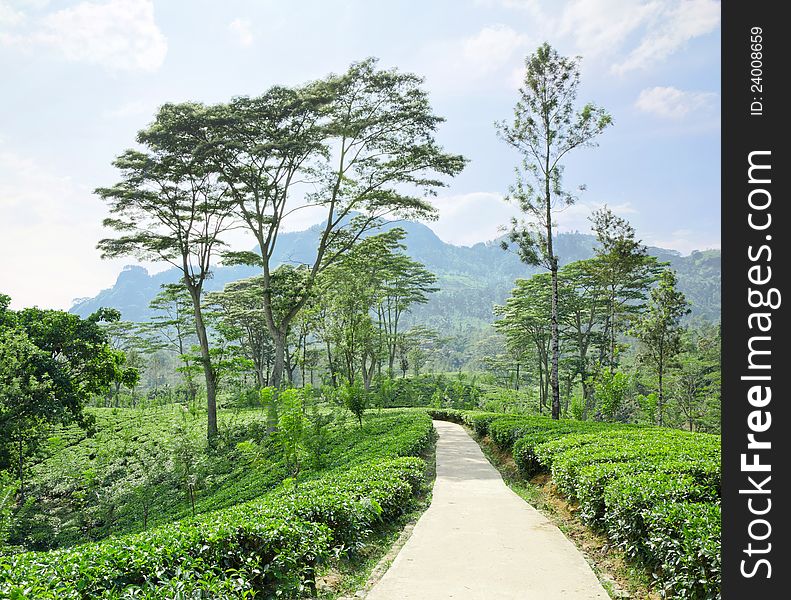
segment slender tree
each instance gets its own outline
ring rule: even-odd
[[[664,377],[668,364],[681,350],[683,328],[680,320],[691,311],[683,293],[677,290],[676,273],[668,268],[661,273],[657,287],[652,290],[648,309],[635,325],[634,334],[642,343],[644,349],[643,357],[655,367],[658,378],[658,423],[661,427],[664,423]]]
[[[578,148],[595,146],[594,138],[612,123],[611,116],[603,109],[589,103],[577,110],[575,105],[580,79],[578,59],[562,57],[546,43],[526,58],[526,72],[514,113],[513,121],[496,123],[500,137],[522,155],[522,166],[516,170],[517,180],[510,190],[510,198],[517,203],[525,216],[523,220],[513,219],[508,239],[516,248],[522,260],[528,264],[542,266],[550,272],[552,292],[551,311],[551,369],[552,417],[557,420],[560,415],[560,399],[558,370],[559,354],[558,297],[558,257],[555,252],[553,235],[556,224],[556,211],[573,202],[573,196],[562,188],[563,160],[567,154]]]
[[[412,259],[401,251],[406,250],[402,242],[406,234],[402,229],[397,228],[390,231],[396,243],[392,248],[386,248],[384,254],[376,263],[381,277],[380,288],[377,297],[376,313],[378,326],[383,335],[387,352],[388,376],[393,377],[399,337],[402,335],[400,328],[404,314],[409,312],[414,305],[428,303],[428,294],[438,291],[438,287],[433,287],[437,280],[436,276],[425,268],[423,264]]]
[[[550,394],[551,352],[552,344],[550,323],[552,310],[550,276],[546,273],[539,273],[527,280],[521,279],[516,281],[516,286],[504,305],[495,307],[495,314],[500,317],[493,326],[506,337],[507,348],[514,354],[523,353],[531,346],[535,349],[538,364],[539,386],[539,411],[541,412]]]
[[[600,327],[605,306],[603,289],[597,277],[598,271],[598,262],[596,258],[569,263],[559,270],[560,284],[560,294],[562,307],[560,318],[565,325],[565,336],[577,353],[572,362],[580,379],[584,401],[583,418],[587,416],[592,407],[592,386],[589,378],[591,371],[589,352],[602,337]]]
[[[605,316],[600,357],[602,363],[612,371],[618,366],[619,338],[643,312],[649,290],[656,281],[662,266],[655,257],[648,255],[646,247],[636,237],[636,232],[628,221],[616,215],[605,205],[592,213],[590,220],[599,245],[595,249],[595,258],[590,264],[594,278],[601,290]]]
[[[198,384],[193,372],[192,357],[190,350],[194,344],[196,330],[192,300],[185,286],[181,284],[162,284],[160,292],[148,304],[153,313],[148,323],[142,324],[142,328],[152,340],[152,348],[156,350],[165,348],[176,351],[182,364],[179,370],[184,380],[190,401],[194,401],[198,391]]]
[[[162,106],[152,125],[138,133],[137,141],[145,150],[126,150],[113,163],[121,172],[121,181],[112,187],[95,190],[109,205],[112,216],[104,221],[105,226],[118,232],[119,237],[100,240],[98,245],[104,258],[132,255],[140,259],[167,262],[179,270],[192,302],[201,361],[206,385],[208,417],[207,422],[207,437],[211,440],[217,435],[216,376],[211,360],[210,343],[201,305],[204,284],[211,274],[211,259],[223,243],[220,236],[232,225],[232,202],[225,187],[206,165],[204,147],[195,143],[207,128],[206,110],[201,104],[187,104]]]

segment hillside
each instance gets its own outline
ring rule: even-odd
[[[439,277],[439,291],[431,296],[429,303],[414,310],[413,320],[445,328],[463,323],[487,323],[493,320],[492,306],[503,302],[510,292],[515,279],[528,277],[539,270],[522,264],[514,253],[502,251],[498,240],[469,246],[457,246],[444,242],[427,226],[416,222],[396,221],[385,224],[385,229],[400,227],[406,231],[407,252]],[[139,266],[128,266],[119,275],[113,287],[102,291],[96,297],[77,300],[69,311],[84,317],[102,307],[113,307],[121,311],[123,320],[146,321],[150,313],[148,305],[162,284],[178,281],[178,272],[173,269],[154,274]],[[693,305],[693,315],[709,320],[718,320],[720,315],[720,250],[708,250],[684,256],[673,250],[650,248],[650,252],[661,260],[669,262],[679,275],[679,286]],[[308,262],[313,258],[318,226],[302,231],[281,234],[275,256],[275,262]],[[594,236],[578,233],[566,233],[558,235],[556,248],[562,264],[591,257],[595,241]],[[258,274],[257,268],[240,266],[227,267],[219,266],[205,286],[208,291],[221,289],[226,283]]]

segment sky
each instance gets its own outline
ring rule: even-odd
[[[135,133],[149,123],[160,104],[179,101],[222,102],[235,96],[260,94],[273,84],[297,84],[343,71],[353,62],[375,55],[382,65],[423,75],[435,111],[446,119],[437,136],[447,150],[462,154],[471,162],[434,200],[440,218],[428,225],[449,243],[468,245],[495,238],[517,209],[504,201],[520,157],[495,135],[494,122],[512,116],[526,56],[546,40],[566,56],[582,56],[579,102],[593,101],[611,112],[615,124],[598,138],[598,148],[578,150],[566,160],[566,187],[586,186],[575,205],[558,214],[559,231],[589,231],[589,212],[605,204],[632,223],[644,243],[686,252],[720,247],[720,3],[712,0],[327,0],[285,2],[274,0],[0,0],[0,292],[12,296],[12,307],[37,306],[67,309],[76,298],[92,296],[113,285],[119,271],[134,259],[102,260],[95,243],[111,233],[101,227],[106,207],[92,190],[118,180],[111,161],[134,142]],[[298,231],[314,223],[315,213],[306,212],[286,227]],[[252,248],[251,240],[233,239],[236,247]],[[145,265],[153,272],[167,265]]]

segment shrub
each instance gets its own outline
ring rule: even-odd
[[[427,412],[432,419],[453,422],[459,424],[464,424],[465,412],[457,409],[428,408]]]
[[[344,385],[339,391],[344,404],[357,419],[360,426],[362,426],[362,419],[365,412],[368,407],[369,398],[368,393],[358,381],[354,383]]]
[[[0,596],[19,598],[108,598],[137,589],[148,592],[173,588],[176,582],[184,580],[210,582],[200,589],[211,594],[233,588],[240,592],[257,591],[280,597],[295,597],[312,585],[316,567],[334,552],[352,551],[361,545],[378,520],[393,518],[408,506],[422,479],[426,464],[418,458],[405,457],[370,462],[305,483],[297,490],[282,488],[258,500],[170,524],[144,533],[124,536],[72,549],[20,554],[0,559]]]
[[[655,560],[651,555],[647,546],[648,534],[644,517],[645,513],[661,503],[670,502],[715,502],[717,498],[717,491],[701,483],[691,474],[650,471],[636,474],[630,477],[623,477],[607,483],[604,490],[605,520],[608,536],[631,558],[637,558],[649,564]]]
[[[489,424],[496,419],[504,417],[502,413],[484,412],[475,412],[473,413],[468,413],[464,420],[466,425],[470,426],[478,437],[485,437],[489,432]]]
[[[654,563],[660,565],[659,574],[664,586],[674,597],[698,600],[719,600],[721,593],[721,555],[720,551],[721,529],[721,508],[719,504],[705,503],[667,502],[645,511],[644,518],[648,535],[646,544],[650,555],[655,557]]]

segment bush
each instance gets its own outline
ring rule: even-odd
[[[647,543],[649,538],[644,517],[647,511],[662,503],[669,502],[717,502],[717,491],[701,483],[692,475],[684,473],[650,472],[637,473],[630,477],[622,477],[608,483],[604,491],[605,519],[608,536],[631,558],[637,558],[648,564],[656,560],[650,553]]]
[[[457,409],[428,408],[427,412],[432,419],[453,422],[459,424],[464,424],[465,412]]]
[[[369,399],[368,393],[358,381],[352,384],[346,384],[339,389],[339,393],[344,405],[355,417],[358,421],[358,425],[362,426],[363,415],[368,407]]]
[[[362,544],[378,520],[394,518],[406,509],[422,480],[426,464],[419,458],[405,457],[370,462],[305,483],[298,488],[284,487],[258,500],[164,526],[141,534],[129,535],[67,550],[26,553],[0,559],[0,596],[18,598],[107,598],[136,589],[149,593],[174,588],[174,582],[182,580],[212,582],[201,587],[204,592],[214,593],[232,588],[239,592],[257,591],[284,597],[295,597],[312,585],[317,565],[334,553],[354,550]]]
[[[659,565],[659,575],[665,587],[674,597],[698,600],[713,600],[721,598],[721,508],[719,504],[708,503],[667,502],[645,511],[644,517],[648,536],[646,544],[649,552],[655,559],[653,563]]]
[[[483,412],[472,412],[465,415],[464,421],[466,425],[472,428],[477,436],[482,438],[488,435],[489,431],[489,424],[495,420],[503,417],[503,413]]]

